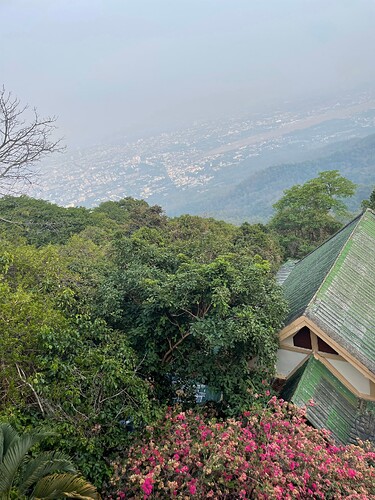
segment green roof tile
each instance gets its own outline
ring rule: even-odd
[[[283,284],[284,293],[289,305],[290,312],[286,322],[289,323],[303,314],[306,308],[334,263],[351,234],[358,221],[358,217],[327,241],[305,257],[296,264]]]
[[[287,323],[302,315],[306,315],[327,334],[349,352],[375,374],[375,214],[371,210],[367,210],[318,248],[296,264],[283,285],[284,292],[290,307],[290,312]]]

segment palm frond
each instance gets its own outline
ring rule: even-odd
[[[99,500],[100,496],[94,486],[88,482],[82,477],[76,474],[53,474],[39,480],[31,496],[31,500],[50,500],[60,498],[72,498],[84,500]]]
[[[4,457],[7,451],[13,440],[19,437],[19,435],[13,427],[8,423],[4,422],[0,424],[0,464],[3,460],[3,456]]]
[[[31,435],[25,434],[17,438],[13,439],[12,443],[8,448],[6,453],[0,466],[0,492],[5,492],[10,490],[19,467],[24,459],[26,454],[33,445],[34,441]]]
[[[18,469],[23,461],[24,461],[29,450],[37,443],[46,437],[48,434],[44,432],[35,432],[18,435],[10,425],[6,423],[7,427],[4,436],[7,436],[7,443],[8,443],[6,451],[0,464],[0,493],[10,489],[12,485]]]
[[[37,457],[30,460],[22,472],[18,485],[18,489],[21,494],[23,494],[33,485],[42,478],[56,472],[63,472],[76,473],[77,471],[68,456],[60,452],[52,451],[47,451],[39,454]]]

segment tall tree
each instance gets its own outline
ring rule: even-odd
[[[190,402],[196,384],[205,384],[223,394],[222,409],[228,414],[238,412],[249,403],[249,388],[260,391],[258,384],[272,372],[278,343],[277,332],[281,326],[285,309],[280,290],[275,284],[268,262],[261,259],[231,254],[220,256],[208,263],[194,262],[183,254],[171,255],[169,249],[163,249],[135,240],[124,240],[119,241],[119,268],[111,273],[103,284],[99,304],[100,311],[113,326],[127,332],[138,355],[143,361],[142,371],[154,387],[157,400],[170,403],[178,396],[182,402]],[[256,369],[249,368],[249,360],[257,358]]]
[[[345,178],[336,170],[321,172],[317,178],[312,179],[301,185],[296,185],[284,192],[284,196],[273,206],[276,212],[270,222],[270,226],[280,235],[280,240],[285,252],[285,257],[301,257],[310,251],[339,229],[342,224],[342,219],[349,216],[343,199],[353,195],[356,187],[353,182]]]

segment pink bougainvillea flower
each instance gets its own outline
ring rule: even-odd
[[[171,498],[220,499],[234,498],[270,500],[319,499],[342,500],[349,498],[360,500],[375,499],[375,451],[367,444],[342,446],[334,443],[327,431],[313,429],[305,420],[303,411],[273,396],[262,411],[257,406],[245,412],[242,417],[219,421],[197,414],[192,411],[169,410],[163,420],[154,427],[147,427],[144,435],[135,439],[126,456],[115,464],[111,485],[113,493],[104,498],[128,499]]]

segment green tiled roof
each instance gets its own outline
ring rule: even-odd
[[[375,374],[375,214],[371,210],[367,210],[318,248],[296,264],[283,285],[284,292],[290,308],[287,324],[302,315],[307,316],[326,333]]]
[[[307,406],[307,418],[315,428],[324,428],[330,430],[335,440],[344,444],[354,442],[358,439],[364,440],[368,439],[375,442],[375,404],[361,400],[349,391],[322,363],[311,356],[307,362],[288,380],[282,393],[282,397],[301,407],[306,405],[310,400],[314,400],[314,406]]]
[[[287,320],[287,324],[298,317],[303,313],[329,271],[352,232],[359,219],[355,219],[322,245],[309,254],[295,265],[288,277],[283,284],[284,293],[289,304],[289,308],[290,312]]]
[[[279,285],[282,285],[288,277],[295,266],[298,262],[299,261],[294,259],[290,259],[284,263],[279,270],[276,275],[276,280]]]

